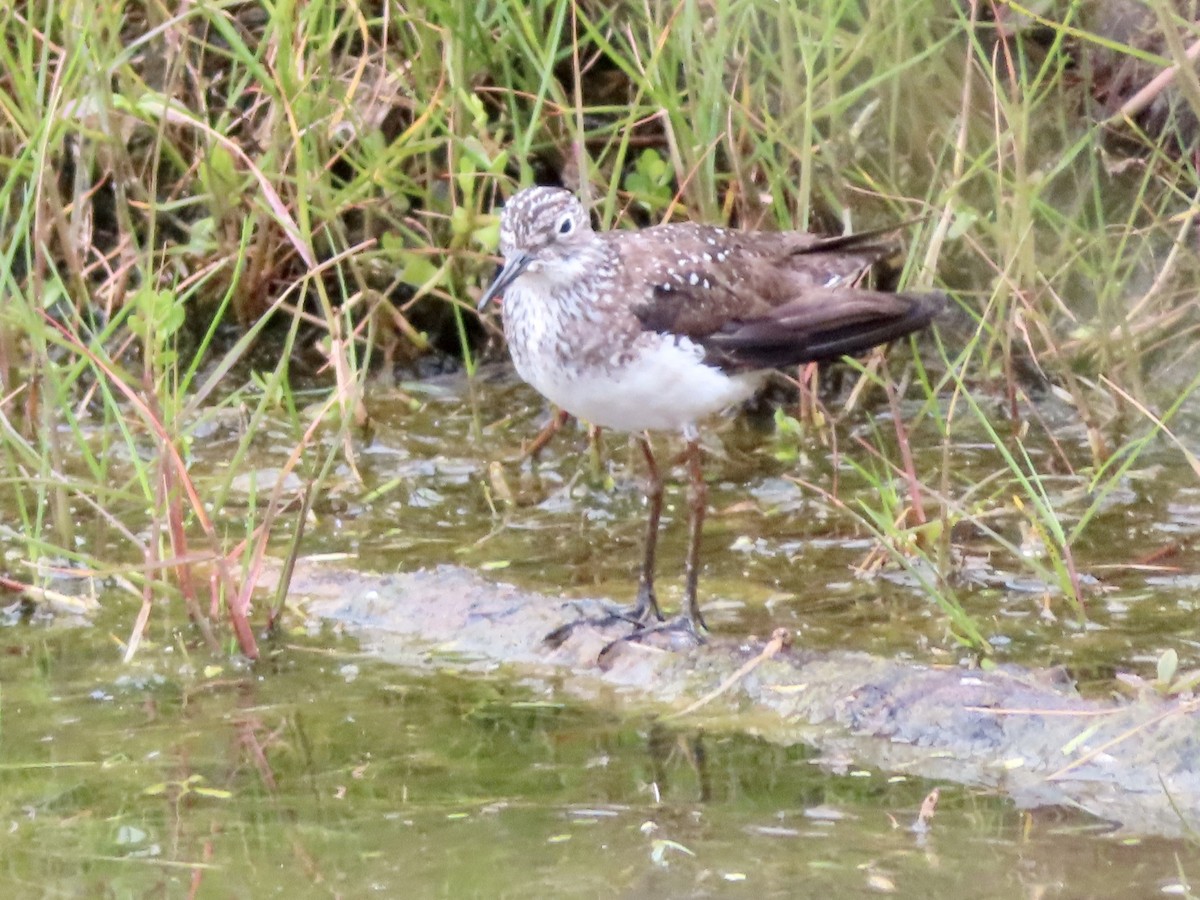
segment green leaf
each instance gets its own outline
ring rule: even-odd
[[[489,217],[490,221],[480,227],[476,228],[472,233],[472,240],[485,251],[492,254],[498,249],[500,229],[499,219],[495,217]]]
[[[200,787],[192,788],[192,793],[201,796],[217,799],[231,799],[233,795],[231,791],[216,788]]]
[[[652,210],[664,208],[670,203],[673,195],[671,184],[673,174],[670,166],[656,150],[650,147],[641,153],[635,163],[634,170],[626,176],[625,187],[642,205]]]
[[[475,226],[475,217],[473,212],[467,208],[461,205],[455,207],[451,213],[450,217],[450,221],[452,232],[457,236],[465,236],[470,234],[473,230]]]
[[[803,427],[799,420],[789,415],[781,408],[776,408],[774,415],[774,423],[778,437],[799,437],[803,432]]]
[[[399,278],[406,283],[416,287],[423,286],[436,276],[438,268],[427,255],[413,251],[409,251],[401,254],[402,270]]]
[[[1157,675],[1160,685],[1165,687],[1170,684],[1178,669],[1178,655],[1176,649],[1169,648],[1160,655],[1157,665]]]

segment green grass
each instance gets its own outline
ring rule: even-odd
[[[1096,106],[1083,53],[1098,50],[1159,69],[1183,57],[1196,32],[1178,28],[1163,48],[1130,47],[1096,34],[1070,5],[1060,20],[1006,6],[1005,28],[971,18],[970,4],[827,0],[803,5],[754,0],[631,4],[477,4],[440,0],[411,7],[333,2],[85,5],[43,0],[4,7],[0,66],[0,453],[1,540],[19,552],[28,585],[44,585],[51,564],[106,577],[120,574],[148,614],[156,597],[180,597],[215,649],[223,644],[202,600],[210,574],[242,652],[255,654],[247,602],[271,537],[294,554],[312,498],[339,461],[353,469],[367,383],[394,360],[442,349],[473,365],[486,346],[468,306],[493,264],[496,201],[533,180],[561,180],[593,202],[605,227],[677,219],[733,222],[743,227],[868,228],[909,219],[906,283],[949,289],[962,309],[944,328],[945,359],[910,381],[951,461],[961,433],[983,431],[994,448],[993,475],[976,486],[884,456],[861,471],[877,481],[881,503],[858,514],[904,564],[925,553],[928,588],[961,640],[983,649],[982,629],[953,600],[952,522],[1017,515],[1035,532],[1046,553],[1023,556],[1000,529],[988,533],[1083,614],[1075,553],[1099,504],[1151,443],[1167,435],[1193,472],[1195,459],[1170,427],[1199,384],[1184,360],[1197,340],[1195,232],[1200,176],[1174,136],[1150,134]],[[1096,499],[1069,518],[1025,444],[1054,438],[1029,396],[1049,384],[1090,435],[1091,458],[1061,460]],[[280,453],[277,486],[238,522],[212,521],[266,422],[285,428],[294,444]],[[230,413],[242,417],[242,439],[230,465],[196,485],[189,450],[197,434]],[[896,523],[917,486],[941,528],[936,540],[911,542]],[[1200,91],[1191,72],[1175,95],[1179,115],[1200,114]],[[282,485],[292,472],[305,484],[299,518]],[[300,409],[298,384],[320,386],[316,408]],[[1162,2],[1155,20],[1180,25]]]

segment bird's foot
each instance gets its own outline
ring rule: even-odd
[[[605,604],[604,611],[598,615],[586,615],[557,627],[543,637],[543,642],[551,649],[556,649],[566,642],[576,628],[584,626],[596,629],[601,629],[620,624],[628,624],[634,627],[633,635],[650,626],[647,624],[655,620],[653,611],[640,603],[636,606],[627,607]]]
[[[641,642],[657,636],[665,636],[670,639],[669,646],[673,649],[684,649],[674,639],[679,638],[687,645],[694,647],[703,645],[708,642],[705,634],[707,629],[702,620],[698,622],[686,614],[681,614],[669,620],[656,624],[646,625],[628,634],[611,641],[601,649],[597,660],[601,667],[605,666],[610,654],[620,645],[635,642]]]

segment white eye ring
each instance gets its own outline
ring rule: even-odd
[[[557,230],[558,234],[566,236],[574,230],[575,225],[573,217],[567,214],[561,221]]]

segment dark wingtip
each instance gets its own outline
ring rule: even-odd
[[[913,330],[918,330],[927,326],[949,305],[950,300],[949,295],[943,292],[911,293],[902,293],[898,295],[912,302],[913,308],[908,319],[915,323]]]
[[[854,356],[875,347],[921,331],[930,325],[949,303],[949,296],[943,292],[931,292],[913,293],[902,292],[892,295],[911,304],[908,311],[898,316],[850,327],[833,329],[823,334],[815,334],[808,353],[817,361],[828,361],[845,356]]]
[[[755,369],[778,368],[811,362],[830,362],[846,356],[854,356],[926,328],[947,306],[950,297],[942,292],[931,292],[886,294],[868,291],[851,291],[850,295],[861,300],[875,298],[891,307],[887,312],[867,313],[849,317],[827,316],[829,309],[809,303],[790,321],[767,317],[751,322],[741,323],[732,329],[712,335],[704,341],[712,363],[728,369]]]

